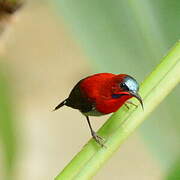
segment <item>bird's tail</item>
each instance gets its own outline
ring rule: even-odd
[[[66,99],[63,101],[52,110],[55,111],[60,108],[66,104],[66,100],[68,99]]]

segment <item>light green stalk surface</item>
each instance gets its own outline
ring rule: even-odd
[[[0,63],[0,143],[1,141],[0,147],[2,151],[2,155],[3,159],[0,159],[0,162],[2,167],[0,171],[0,179],[10,180],[15,179],[13,175],[15,168],[15,166],[14,168],[17,152],[17,139],[16,128],[15,119],[16,121],[14,110],[12,97],[11,96],[11,92],[12,88],[10,84],[12,82],[10,82],[8,74],[9,74],[7,67],[2,63]]]
[[[173,89],[180,81],[180,40],[171,50],[166,57],[164,57],[162,61],[155,69],[145,80],[142,84],[140,89],[140,93],[143,99],[144,105],[144,112],[140,106],[137,108],[132,107],[132,108],[128,110],[124,107],[123,107],[111,116],[103,126],[97,133],[106,139],[105,148],[100,147],[91,139],[63,170],[56,178],[56,180],[60,180],[67,179],[69,180],[74,179],[89,179],[93,177],[96,173],[98,171],[120,146],[123,142],[142,122],[146,118],[163,100]],[[136,103],[135,99],[131,100]]]

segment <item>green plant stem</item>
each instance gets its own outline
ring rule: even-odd
[[[133,107],[128,110],[124,107],[121,108],[115,113],[111,116],[98,132],[98,134],[102,136],[106,139],[105,148],[100,147],[91,139],[63,170],[56,178],[56,180],[69,179],[89,179],[93,177],[96,173],[105,163],[120,146],[123,142],[143,121],[163,100],[173,89],[180,81],[180,40],[171,50],[166,57],[164,57],[162,61],[155,69],[145,80],[142,84],[140,91],[144,104],[144,112],[139,105],[137,109]],[[137,103],[136,99],[132,99],[133,102]]]

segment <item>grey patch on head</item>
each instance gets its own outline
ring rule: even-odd
[[[129,90],[134,92],[138,92],[139,88],[139,84],[138,83],[135,79],[130,76],[127,76],[124,80],[124,82],[129,89]]]

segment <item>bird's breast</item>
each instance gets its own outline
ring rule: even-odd
[[[101,113],[105,114],[109,114],[110,113],[115,112],[130,98],[132,97],[128,96],[122,96],[122,97],[115,99],[112,98],[108,99],[99,99],[96,103],[96,110]]]

